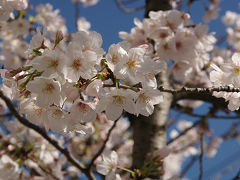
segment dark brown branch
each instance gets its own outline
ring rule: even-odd
[[[96,159],[101,155],[104,150],[107,143],[110,137],[111,133],[116,126],[117,123],[120,118],[118,118],[118,119],[114,121],[114,123],[110,129],[109,130],[107,134],[107,136],[103,143],[103,144],[99,150],[92,159],[87,168],[87,169],[91,169],[91,167]]]
[[[29,128],[40,134],[41,136],[58,150],[63,154],[70,163],[82,172],[90,179],[92,180],[95,179],[93,175],[84,167],[84,165],[77,161],[70,153],[67,148],[64,148],[59,145],[57,141],[49,137],[47,133],[43,129],[38,126],[34,124],[33,124],[19,114],[12,103],[10,99],[4,95],[2,91],[0,89],[0,98],[4,100],[10,111],[18,120],[20,123]]]
[[[0,118],[10,117],[14,115],[11,113],[7,113],[6,114],[2,114],[1,113]]]
[[[173,94],[173,95],[181,93],[195,93],[199,94],[204,93],[202,94],[207,94],[215,92],[240,92],[240,88],[235,88],[227,86],[228,87],[217,87],[201,88],[191,88],[183,87],[180,89],[168,89],[162,86],[161,85],[158,89],[163,92],[167,92]]]

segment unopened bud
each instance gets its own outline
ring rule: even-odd
[[[56,33],[55,45],[54,46],[54,47],[58,46],[56,45],[59,44],[62,39],[63,41],[64,36],[63,38],[63,34],[62,31],[58,30]]]

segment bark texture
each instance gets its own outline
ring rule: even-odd
[[[140,116],[136,117],[134,116],[130,116],[130,119],[133,125],[133,137],[134,141],[133,154],[133,168],[141,168],[144,162],[147,153],[153,152],[161,148],[166,145],[166,125],[168,118],[168,113],[171,106],[172,100],[172,95],[169,93],[164,93],[164,102],[160,104],[155,106],[154,112],[150,117]],[[145,17],[148,17],[148,13],[152,10],[156,11],[161,10],[167,10],[171,9],[171,7],[168,0],[146,0]],[[165,87],[169,87],[168,78],[166,72],[161,72],[157,77],[158,85],[162,85]]]

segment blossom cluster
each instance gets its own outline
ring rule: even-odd
[[[227,42],[230,48],[228,49],[216,50],[213,57],[211,66],[212,68],[209,75],[209,78],[213,85],[217,87],[222,86],[228,86],[238,88],[240,87],[239,80],[240,76],[239,72],[240,66],[240,53],[238,52],[240,47],[239,44],[239,37],[238,39],[239,33],[240,15],[236,13],[231,11],[227,11],[225,15],[222,19],[223,23],[227,26],[227,34],[226,36]],[[213,95],[224,98],[225,100],[229,102],[228,107],[230,110],[235,111],[233,110],[238,110],[240,105],[239,96],[240,98],[240,93],[236,92],[229,93],[225,92],[214,92]],[[231,53],[234,52],[233,54]]]
[[[14,10],[14,9],[18,10],[22,10],[27,8],[28,4],[28,0],[1,0],[0,5],[0,21],[5,21],[9,19],[12,14],[13,17],[12,13]]]
[[[156,51],[154,55],[167,62],[171,60],[173,64],[169,70],[174,76],[175,80],[179,81],[183,83],[191,82],[196,83],[196,74],[202,78],[207,78],[207,75],[202,73],[203,68],[210,60],[209,52],[213,51],[214,44],[216,40],[213,33],[207,34],[208,30],[208,26],[200,24],[193,24],[190,18],[190,15],[176,10],[167,11],[151,12],[149,14],[149,18],[145,18],[142,23],[137,19],[135,19],[135,23],[136,27],[132,28],[131,33],[121,32],[119,34],[121,38],[131,43],[132,47],[147,43],[152,45],[154,50]]]
[[[10,132],[6,135],[2,130],[0,138],[2,143],[1,144],[0,171],[0,179],[12,180],[27,179],[52,179],[56,178],[60,179],[64,179],[64,171],[61,170],[62,166],[66,163],[65,157],[59,154],[58,150],[51,145],[36,132],[25,127],[18,122],[14,121],[4,122],[3,126]],[[28,169],[29,173],[26,172],[26,168]]]
[[[51,6],[48,4],[45,6],[41,5],[37,8],[39,11],[35,19],[45,27],[46,33],[41,33],[39,28],[30,42],[29,46],[25,51],[25,55],[28,59],[16,65],[16,69],[3,70],[2,73],[5,88],[11,88],[11,97],[19,101],[19,108],[20,112],[26,114],[28,119],[34,123],[39,124],[43,124],[46,128],[58,132],[70,132],[76,130],[84,135],[92,131],[86,124],[95,120],[97,113],[105,112],[108,119],[113,120],[118,119],[124,110],[130,113],[137,115],[141,114],[148,116],[153,112],[154,106],[162,101],[162,94],[156,89],[157,85],[155,75],[161,71],[166,67],[165,63],[156,58],[151,58],[150,49],[148,45],[131,48],[127,42],[123,42],[111,45],[108,53],[104,56],[105,52],[101,47],[102,43],[102,39],[100,34],[96,32],[80,31],[72,35],[72,39],[67,43],[62,31],[57,31],[52,43],[51,39],[53,35],[51,20],[57,22],[57,12],[52,10]],[[18,35],[25,35],[30,27],[30,23],[23,33]],[[11,68],[13,64],[5,64],[6,67]],[[43,10],[45,15],[41,16]],[[50,39],[47,37],[50,32]],[[21,21],[27,21],[22,18]],[[19,19],[14,20],[19,22]]]

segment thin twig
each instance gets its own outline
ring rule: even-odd
[[[199,124],[202,120],[202,119],[198,121],[197,121],[191,126],[187,128],[183,131],[177,136],[174,138],[173,138],[167,142],[167,146],[168,145],[172,143],[176,140],[183,136],[184,135],[190,130]]]
[[[227,167],[227,168],[223,170],[215,176],[214,180],[218,180],[228,173],[232,171],[237,168],[240,168],[240,163],[237,163],[229,167]],[[240,171],[239,169],[239,171],[235,177],[230,180],[240,180],[240,173],[239,175]]]
[[[12,103],[10,99],[4,95],[2,91],[0,89],[0,98],[4,100],[10,111],[18,120],[20,123],[29,128],[37,132],[38,133],[47,141],[63,154],[70,163],[74,166],[81,171],[91,180],[95,179],[91,172],[84,167],[84,165],[77,161],[70,153],[67,148],[64,148],[59,145],[57,141],[49,137],[47,133],[43,129],[36,125],[30,122],[19,114]]]
[[[144,10],[145,8],[145,6],[141,6],[136,8],[129,8],[129,9],[124,7],[121,1],[117,0],[115,0],[115,2],[119,8],[119,9],[125,13],[132,13],[140,10]]]
[[[1,113],[0,118],[9,117],[13,116],[13,114],[11,113],[5,113],[7,114],[2,114]]]
[[[212,168],[208,168],[205,172],[205,176],[208,177],[209,177],[216,173],[217,172],[222,171],[223,168],[227,166],[231,163],[232,163],[238,159],[239,159],[240,150],[237,151],[236,150],[233,154],[229,154],[231,155],[227,157],[222,160],[214,166]]]
[[[205,117],[205,115],[195,114],[191,112],[189,113],[183,110],[187,107],[181,106],[177,104],[175,110],[178,111],[180,112],[178,113],[185,113],[183,114],[189,116],[193,117],[197,117],[201,118]],[[214,116],[209,117],[209,119],[213,119],[224,120],[235,120],[240,119],[240,115],[232,116],[216,115],[212,115]]]
[[[107,136],[103,143],[103,144],[99,150],[92,159],[87,168],[87,169],[91,169],[91,167],[96,159],[101,155],[104,150],[107,143],[110,137],[111,133],[115,127],[117,123],[120,118],[116,119],[118,120],[115,120],[112,126],[109,130],[107,134]]]
[[[217,112],[217,109],[213,106],[208,113],[199,120],[192,124],[193,125],[187,128],[183,131],[177,136],[174,138],[173,138],[167,142],[167,146],[168,145],[172,143],[176,140],[183,136],[184,135],[190,130],[196,126],[200,123],[208,119],[212,116]]]
[[[203,156],[204,152],[203,141],[203,133],[201,133],[200,138],[200,148],[199,163],[199,168],[200,172],[198,180],[202,180],[203,174]]]

